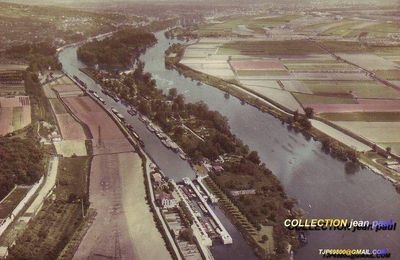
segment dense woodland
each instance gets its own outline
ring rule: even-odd
[[[43,153],[41,149],[35,141],[28,139],[12,138],[0,137],[0,199],[4,198],[9,192],[13,189],[14,185],[31,185],[38,181],[45,171],[43,161]]]
[[[110,68],[125,68],[132,64],[133,60],[137,59],[146,48],[155,44],[157,40],[153,34],[141,29],[128,28],[117,32],[111,37],[101,41],[96,40],[85,44],[78,49],[78,58],[82,61],[89,65],[96,65],[96,64]]]
[[[32,72],[37,72],[42,70],[46,70],[50,67],[51,69],[56,70],[61,69],[61,65],[56,57],[56,48],[50,44],[45,42],[40,43],[26,44],[13,46],[5,50],[3,54],[5,58],[12,60],[19,60],[25,62],[29,64],[28,70]]]

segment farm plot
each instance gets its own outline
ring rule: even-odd
[[[351,95],[333,96],[316,95],[297,93],[293,93],[293,94],[296,98],[303,106],[307,106],[311,104],[356,104],[356,102]]]
[[[299,55],[318,54],[322,54],[326,52],[313,42],[304,40],[294,40],[292,41],[240,41],[227,43],[222,46],[222,48],[235,50],[239,53],[243,55],[254,56],[282,56]]]
[[[246,81],[267,81],[287,80],[291,80],[293,79],[291,75],[289,74],[287,75],[267,75],[249,76],[239,76],[237,77],[241,82]]]
[[[214,50],[195,49],[194,49],[187,49],[185,52],[185,58],[205,58],[209,56],[210,55],[214,54],[216,51],[216,49]]]
[[[13,108],[7,107],[2,107],[4,108],[0,108],[0,136],[3,135],[4,135],[13,131],[12,124],[13,112]]]
[[[294,92],[308,94],[313,94],[313,93],[306,85],[299,81],[294,80],[288,81],[289,80],[285,80],[280,82],[284,85],[283,89],[290,92]]]
[[[231,32],[237,30],[241,30],[248,33],[254,31],[257,33],[263,33],[265,28],[271,28],[279,26],[290,22],[299,17],[295,15],[284,15],[282,16],[256,17],[252,16],[244,16],[232,18],[223,21],[219,21],[215,23],[211,24],[207,24],[200,27],[199,32],[203,34],[206,34],[210,32],[223,33]],[[246,28],[247,30],[242,29]]]
[[[322,122],[317,120],[311,119],[312,126],[321,131],[325,133],[335,139],[351,147],[360,152],[367,151],[371,150],[371,148],[363,143],[362,143],[342,132]]]
[[[61,134],[64,140],[85,140],[86,136],[84,131],[82,127],[70,114],[66,113],[62,114],[56,114],[56,118],[60,128]]]
[[[394,70],[375,70],[374,73],[378,76],[387,80],[400,80],[400,69],[396,69]]]
[[[25,86],[23,85],[13,85],[1,84],[0,82],[0,96],[13,95],[24,95],[26,94],[25,90]]]
[[[74,85],[57,85],[59,86],[54,86],[53,88],[60,96],[61,97],[76,96],[83,95],[83,92],[78,86]]]
[[[380,23],[371,25],[364,28],[364,30],[369,32],[369,36],[372,37],[383,37],[387,36],[388,33],[400,33],[399,24],[395,22],[396,23]]]
[[[356,112],[352,113],[323,113],[319,114],[319,116],[325,119],[332,121],[354,121],[375,122],[392,122],[399,121],[400,123],[400,113],[394,112],[369,112],[365,113],[361,112]]]
[[[42,86],[45,96],[50,99],[56,99],[57,97],[57,96],[55,92],[50,84],[46,84]]]
[[[357,72],[360,70],[356,67],[345,63],[322,63],[316,62],[314,63],[309,62],[305,63],[286,63],[285,66],[286,66],[288,70],[295,72],[342,72]]]
[[[235,73],[240,77],[264,76],[275,77],[282,77],[289,76],[289,75],[288,71],[282,70],[239,70]]]
[[[70,79],[66,76],[57,79],[49,83],[44,85],[43,88],[45,94],[47,98],[53,99],[57,98],[56,92],[57,93],[58,93],[60,97],[69,96],[76,96],[83,95],[83,91]]]
[[[67,111],[63,104],[61,103],[59,99],[55,98],[56,99],[49,99],[49,101],[55,114],[63,114],[67,113]]]
[[[248,79],[246,80],[241,80],[240,83],[245,86],[263,87],[268,88],[278,89],[280,90],[281,88],[277,81],[273,80],[262,80],[252,79]]]
[[[337,53],[338,56],[363,68],[369,70],[392,70],[400,67],[399,66],[399,65],[391,61],[373,54],[365,53],[361,54],[343,53]]]
[[[360,81],[371,80],[368,76],[363,73],[340,73],[332,72],[334,73],[318,72],[309,73],[305,72],[291,72],[291,74],[294,79],[301,80],[334,80],[341,81],[339,80],[350,81],[348,80]]]
[[[382,100],[384,99],[376,100],[366,100],[358,99],[359,104],[324,104],[320,103],[314,104],[307,104],[307,106],[313,108],[316,113],[335,113],[356,112],[400,112],[400,102],[393,100]]]
[[[354,122],[350,121],[337,121],[334,123],[342,127],[360,135],[376,143],[386,143],[399,142],[400,138],[400,122],[362,122],[358,121]]]
[[[311,63],[330,64],[335,64],[339,62],[335,59],[329,54],[318,54],[298,55],[295,54],[290,56],[285,56],[280,59],[281,62],[286,65],[287,64],[306,64]]]
[[[343,21],[328,29],[323,31],[322,34],[325,35],[334,35],[341,36],[345,37],[354,36],[354,34],[357,34],[357,31],[353,30],[355,29],[353,28],[359,24],[359,21],[346,20],[348,21]]]
[[[232,79],[234,78],[234,74],[226,60],[213,60],[185,59],[181,61],[181,63],[195,70],[206,74],[225,79]]]
[[[16,186],[0,203],[0,220],[2,220],[8,218],[12,212],[17,206],[22,199],[23,199],[30,189],[32,187],[22,186]]]
[[[389,81],[389,82],[393,84],[400,90],[400,80],[393,80]]]
[[[93,146],[94,154],[125,152],[132,151],[133,148],[111,118],[97,103],[87,96],[81,97],[68,97],[63,99],[67,105],[77,117],[87,125],[93,137]]]
[[[0,64],[0,71],[25,71],[28,67],[28,65],[12,64]]]
[[[86,156],[87,154],[86,146],[85,144],[85,140],[64,140],[59,142],[55,142],[54,145],[56,149],[57,154],[61,155],[65,157],[78,156]]]
[[[254,93],[271,100],[276,102],[281,105],[291,110],[292,111],[297,111],[302,112],[303,110],[299,103],[296,100],[291,93],[283,90],[276,89],[264,87],[251,86],[247,86],[246,88]]]
[[[11,132],[21,129],[25,127],[31,123],[31,107],[29,97],[25,96],[17,96],[15,97],[0,97],[0,135],[4,135]]]
[[[327,41],[319,41],[318,43],[322,45],[325,48],[332,52],[337,53],[366,53],[368,49],[366,46],[361,43],[357,41],[351,41],[347,40],[341,41],[329,40],[325,40]]]
[[[350,94],[356,97],[361,98],[400,98],[400,92],[392,88],[386,86],[378,82],[374,81],[310,81],[302,81],[303,84],[315,94],[318,95],[330,94],[331,95],[343,95]]]
[[[232,70],[228,69],[213,69],[206,68],[202,69],[198,69],[198,71],[199,71],[206,74],[217,77],[224,79],[232,79],[234,78],[234,74],[233,74]]]
[[[236,71],[241,70],[270,70],[274,71],[277,70],[281,70],[285,71],[286,69],[280,61],[276,59],[265,59],[261,60],[235,60],[230,62],[231,65]]]

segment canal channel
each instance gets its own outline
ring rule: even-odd
[[[166,39],[162,31],[156,34],[158,43],[147,51],[140,59],[145,62],[145,71],[152,73],[158,87],[165,91],[173,87],[185,96],[187,102],[204,101],[210,109],[219,111],[223,115],[227,117],[233,133],[252,149],[258,151],[260,157],[280,180],[289,196],[296,198],[300,207],[307,211],[309,218],[346,218],[360,220],[384,220],[391,219],[396,222],[400,222],[400,197],[390,183],[368,169],[362,169],[352,174],[346,174],[343,162],[336,160],[321,150],[321,144],[313,140],[308,140],[301,134],[290,130],[277,119],[249,105],[244,105],[235,97],[226,97],[223,92],[215,88],[184,77],[174,70],[167,70],[164,65],[164,51],[175,41]],[[181,160],[177,154],[165,148],[154,134],[150,132],[138,118],[129,115],[125,106],[100,93],[98,85],[78,69],[86,66],[78,61],[76,54],[77,47],[69,47],[59,53],[59,59],[66,73],[77,76],[87,84],[89,89],[96,90],[106,101],[106,106],[115,108],[127,118],[127,122],[133,125],[136,131],[145,143],[145,150],[155,161],[166,175],[178,181],[185,177],[194,177],[194,172],[186,161]],[[346,231],[314,231],[309,234],[308,244],[296,252],[295,259],[305,260],[312,259],[323,259],[318,254],[318,249],[329,248],[388,248],[394,258],[400,256],[400,231],[383,231],[379,232],[367,231],[350,232]],[[228,246],[216,245],[211,250],[216,259],[255,259],[251,249],[244,241],[240,234],[218,207],[215,211],[233,238],[233,245]]]
[[[111,98],[100,91],[100,86],[89,77],[78,69],[86,66],[78,60],[76,55],[77,47],[71,46],[61,51],[58,56],[60,61],[63,65],[64,72],[71,76],[75,75],[85,83],[89,89],[96,91],[106,102],[105,106],[109,109],[114,108],[120,112],[125,118],[127,123],[131,124],[137,133],[143,141],[145,145],[144,149],[146,152],[160,168],[165,175],[177,181],[182,181],[183,177],[195,178],[195,173],[188,162],[181,159],[178,154],[167,148],[161,143],[159,138],[154,133],[150,132],[144,123],[139,120],[138,116],[132,116],[127,113],[127,107],[119,102],[116,102]],[[254,260],[258,259],[255,255],[252,248],[247,244],[238,230],[224,214],[222,210],[217,206],[213,205],[212,207],[215,213],[218,217],[233,239],[233,244],[229,245],[224,245],[221,243],[216,243],[211,247],[211,251],[215,259],[227,260],[230,259],[243,259]]]

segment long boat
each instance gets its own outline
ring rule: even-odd
[[[82,86],[82,87],[86,89],[87,87],[86,83],[85,83],[81,80],[75,75],[74,74],[73,79],[78,82],[78,84]]]

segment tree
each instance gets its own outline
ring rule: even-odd
[[[192,232],[191,228],[186,228],[182,230],[181,230],[179,235],[181,239],[182,239],[190,243],[190,244],[194,244],[195,243],[195,239],[193,234],[193,230]]]
[[[305,114],[307,118],[313,118],[314,112],[313,108],[309,107],[305,107],[307,108],[304,108]]]
[[[258,165],[258,163],[259,165],[261,161],[257,152],[258,151],[251,151],[247,157],[247,159],[254,163]]]
[[[295,112],[294,110],[293,117],[293,121],[296,122],[298,118],[299,114],[297,109]]]
[[[178,93],[177,94],[177,90],[176,88],[173,88],[169,89],[168,95],[168,99],[173,100],[175,99]]]
[[[311,128],[312,125],[311,124],[310,120],[306,117],[301,117],[299,121],[300,125],[305,129],[307,130]]]

